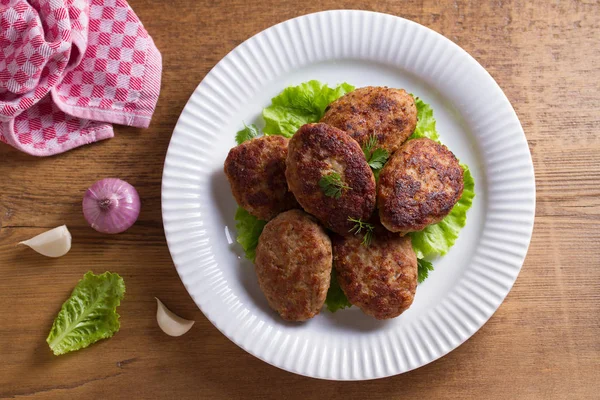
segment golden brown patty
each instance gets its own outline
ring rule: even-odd
[[[333,240],[334,264],[340,286],[352,304],[361,308],[363,312],[378,319],[386,319],[396,317],[409,308],[413,301],[417,285],[417,259],[412,247],[411,239],[394,234],[381,229],[376,232],[369,246],[361,245],[362,237],[358,235],[344,237],[336,236]]]
[[[381,223],[390,231],[403,233],[422,230],[427,226],[441,221],[452,209],[463,193],[463,171],[453,153],[444,146],[426,138],[409,140],[393,155],[381,171],[379,178],[377,201]]]
[[[390,154],[397,150],[402,144],[414,131],[417,123],[417,111],[413,97],[404,90],[384,87],[364,87],[355,90],[343,96],[329,105],[324,116],[320,121],[336,127],[348,133],[363,146],[372,134],[378,138],[378,146],[387,150]]]
[[[311,216],[300,210],[291,210],[281,214],[266,224],[259,240],[256,252],[255,267],[259,284],[271,307],[279,313],[283,319],[290,321],[302,321],[313,317],[318,314],[325,301],[330,282],[332,263],[332,249],[331,242],[325,231]]]
[[[224,171],[230,183],[233,195],[240,206],[256,217],[262,220],[269,220],[283,211],[299,207],[292,193],[288,189],[285,177],[285,162],[287,155],[289,140],[281,136],[263,136],[243,143],[231,149],[225,162]]]
[[[307,124],[301,127],[290,141],[287,161],[286,176],[289,187],[304,210],[318,218],[327,227],[340,234],[347,234],[354,224],[348,221],[349,218],[368,220],[374,211],[376,194],[375,178],[358,143],[343,131],[325,124],[318,124]],[[334,173],[339,174],[342,182],[347,188],[342,188],[340,198],[326,196],[319,182],[321,178]]]

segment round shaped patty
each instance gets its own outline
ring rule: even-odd
[[[376,188],[373,174],[358,143],[343,131],[325,124],[304,124],[290,140],[287,160],[286,175],[289,187],[304,210],[318,218],[325,226],[342,235],[347,234],[354,224],[348,218],[368,220],[374,211],[376,198]],[[339,183],[339,185],[325,185],[326,181]],[[339,179],[329,179],[337,176]]]
[[[417,285],[417,260],[409,237],[404,237],[388,232],[382,228],[376,231],[369,245],[365,246],[360,235],[342,237],[338,236],[333,239],[334,264],[340,286],[352,304],[359,307],[365,313],[379,319],[387,319],[396,317],[409,308],[413,301]]]
[[[245,142],[231,149],[224,164],[224,170],[230,184],[235,199],[240,206],[259,219],[267,221],[284,211],[299,207],[293,195],[288,189],[285,177],[285,161],[287,156],[289,140],[281,136],[263,136]]]
[[[454,154],[444,146],[426,138],[409,140],[397,152],[393,154],[380,173],[377,198],[377,203],[381,223],[390,231],[403,233],[422,230],[427,226],[441,221],[452,209],[463,193],[463,170]]]
[[[324,229],[308,214],[300,210],[291,210],[281,214],[266,224],[258,242],[256,251],[255,266],[259,284],[271,307],[279,313],[283,319],[290,321],[304,321],[318,314],[325,301],[330,282],[332,266],[332,249],[331,242]]]
[[[362,146],[366,144],[371,136],[375,135],[378,140],[377,146],[386,150],[391,154],[397,150],[402,144],[414,131],[417,123],[417,111],[413,97],[404,90],[384,87],[363,87],[346,94],[329,105],[321,121],[345,131],[350,135]]]

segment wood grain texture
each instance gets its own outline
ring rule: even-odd
[[[147,131],[117,126],[115,138],[48,158],[34,158],[0,145],[0,398],[157,398],[261,399],[266,398],[402,398],[577,399],[598,398],[600,369],[600,10],[599,1],[376,1],[266,2],[229,1],[129,0],[162,52],[164,65],[162,91],[151,126]],[[319,381],[290,374],[262,362],[235,346],[207,321],[188,296],[173,267],[163,233],[160,208],[160,184],[163,161],[172,130],[187,99],[212,66],[243,40],[274,24],[302,14],[333,8],[370,9],[394,14],[417,21],[450,38],[474,56],[501,85],[520,117],[533,155],[537,182],[537,209],[533,240],[523,269],[511,293],[490,321],[466,343],[442,359],[410,373],[382,380],[346,383]],[[44,341],[55,315],[77,280],[88,270],[119,272],[127,282],[127,296],[120,309],[122,328],[113,338],[76,353],[54,358]],[[115,175],[135,185],[144,203],[138,223],[126,233],[115,236],[98,234],[85,224],[80,203],[84,190],[97,179]],[[67,224],[73,235],[72,252],[60,259],[45,259],[16,243],[59,224]],[[156,325],[154,296],[160,297],[173,311],[198,322],[188,334],[177,339],[165,336]]]

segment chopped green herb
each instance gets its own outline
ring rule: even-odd
[[[259,136],[259,132],[256,126],[257,125],[252,124],[248,126],[244,123],[244,129],[241,130],[236,133],[236,141],[238,145],[243,143],[244,142],[252,139],[258,136]]]
[[[422,283],[428,277],[428,273],[434,269],[432,263],[426,260],[422,259],[417,259],[418,263],[418,283]]]
[[[350,232],[355,234],[355,235],[359,234],[364,230],[362,245],[368,246],[371,244],[374,230],[374,225],[370,224],[361,220],[350,217],[349,216],[348,221],[356,223],[349,231]]]
[[[370,230],[364,233],[363,240],[361,243],[363,245],[369,247],[372,241],[373,232]]]
[[[387,161],[389,157],[389,153],[386,150],[379,148],[372,152],[370,159],[368,161],[370,167],[374,170],[380,170],[384,166]]]
[[[352,189],[344,184],[339,173],[335,172],[332,172],[327,175],[322,176],[322,177],[319,181],[319,185],[325,195],[333,198],[338,199],[341,197],[343,189],[350,190]]]
[[[364,144],[362,149],[366,159],[367,159],[368,161],[371,156],[372,150],[374,149],[378,142],[376,135],[371,135],[368,141]]]
[[[377,137],[373,133],[365,144],[362,149],[366,159],[374,174],[377,180],[380,171],[383,167],[387,161],[389,157],[389,153],[384,149],[380,148],[376,148],[378,141]]]

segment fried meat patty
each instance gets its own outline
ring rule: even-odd
[[[303,321],[311,318],[318,314],[325,301],[330,282],[332,266],[332,244],[325,231],[312,216],[300,210],[290,210],[279,215],[267,223],[259,239],[256,251],[255,268],[259,284],[271,307],[279,313],[283,319],[290,321]]]
[[[334,265],[338,281],[349,301],[367,314],[379,319],[387,319],[396,317],[409,308],[413,301],[417,285],[417,259],[412,247],[411,239],[388,232],[382,228],[376,231],[370,244],[366,246],[362,243],[362,239],[359,235],[343,237],[339,236],[334,237],[333,242]]]
[[[263,136],[245,142],[231,149],[224,164],[224,170],[230,184],[235,199],[240,206],[259,219],[267,221],[284,211],[298,207],[296,200],[288,188],[285,176],[285,161],[287,157],[289,140],[281,136]]]
[[[373,174],[358,143],[343,131],[325,124],[318,123],[303,125],[290,140],[286,168],[286,177],[290,189],[304,210],[315,216],[328,228],[342,235],[347,234],[354,224],[349,218],[368,220],[375,209],[376,188]],[[339,176],[339,196],[326,195],[325,189],[319,184],[324,176],[330,177]]]
[[[389,231],[404,233],[422,230],[429,225],[437,223],[447,216],[461,196],[463,191],[463,170],[454,154],[445,146],[426,138],[412,139],[404,144],[389,160],[381,171],[378,184],[377,205],[381,222]]]
[[[343,130],[353,137],[363,147],[373,134],[378,138],[378,146],[387,150],[390,154],[396,151],[402,144],[414,131],[417,123],[417,111],[413,97],[404,90],[384,87],[363,87],[346,94],[329,105],[323,117],[320,121]]]

